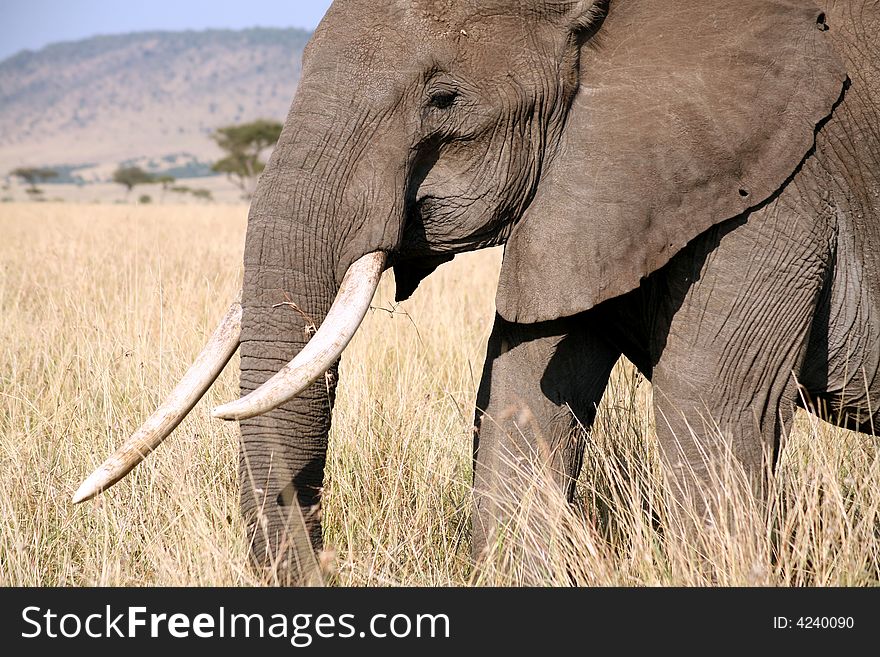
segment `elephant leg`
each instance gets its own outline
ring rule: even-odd
[[[880,276],[876,268],[865,262],[864,248],[855,239],[858,233],[847,225],[837,241],[833,281],[826,291],[825,298],[812,327],[807,362],[800,378],[805,408],[832,424],[875,436],[880,428],[880,312],[879,283],[870,279]],[[856,212],[847,207],[847,222],[851,223]]]
[[[510,323],[497,316],[490,339],[477,402],[474,449],[474,492],[473,555],[477,563],[496,539],[498,530],[523,508],[524,498],[537,483],[549,481],[559,487],[559,491],[571,499],[582,462],[585,432],[592,425],[596,410],[620,351],[609,344],[590,323],[588,313],[577,318],[530,325]]]
[[[833,235],[795,196],[792,185],[788,192],[747,219],[738,219],[711,230],[678,255],[652,285],[662,300],[659,324],[653,377],[656,424],[666,474],[678,503],[685,530],[699,524],[710,525],[724,517],[724,506],[736,498],[760,502],[766,497],[766,477],[776,460],[786,424],[790,421],[799,397],[798,378],[803,367],[813,321],[829,276]],[[726,460],[734,470],[724,469]]]

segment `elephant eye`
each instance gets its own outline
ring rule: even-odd
[[[428,93],[428,105],[433,108],[440,109],[447,109],[453,105],[459,96],[459,91],[455,86],[446,83],[433,86]]]

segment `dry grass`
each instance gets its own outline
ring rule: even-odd
[[[586,456],[578,504],[571,510],[539,480],[479,576],[469,568],[469,500],[472,406],[491,317],[499,254],[484,253],[462,258],[430,278],[412,301],[393,310],[389,280],[384,281],[376,301],[374,310],[343,362],[325,497],[326,540],[336,552],[334,583],[349,585],[570,584],[615,585],[877,585],[880,578],[880,463],[874,438],[840,431],[800,414],[766,510],[734,497],[725,506],[745,532],[705,531],[697,558],[662,529],[668,521],[668,494],[659,473],[653,438],[649,387],[625,365],[617,369]],[[236,367],[232,367],[165,445],[109,494],[75,509],[68,501],[79,480],[147,416],[180,376],[237,290],[246,208],[133,208],[37,204],[0,207],[0,585],[260,585],[249,570],[237,509],[236,428],[210,419],[209,408],[236,395]],[[512,538],[526,547],[526,557],[509,547]]]

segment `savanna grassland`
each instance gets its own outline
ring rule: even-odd
[[[499,540],[479,576],[472,573],[469,540],[472,408],[491,320],[500,254],[487,251],[458,259],[427,280],[412,300],[395,308],[391,280],[384,279],[367,320],[343,360],[324,498],[326,582],[343,585],[585,584],[590,585],[877,585],[880,581],[880,462],[876,438],[834,429],[800,412],[787,441],[766,509],[735,494],[736,468],[722,468],[718,474],[732,522],[719,522],[699,536],[699,559],[666,531],[669,504],[654,445],[650,387],[623,362],[618,366],[587,448],[576,504],[570,508],[538,479],[508,531],[517,541]],[[242,206],[115,206],[3,204],[0,215],[0,585],[256,585],[264,583],[249,567],[237,500],[237,427],[210,418],[210,408],[237,395],[237,359],[166,444],[111,491],[76,508],[69,501],[79,482],[145,419],[181,376],[237,291],[247,209]],[[524,544],[525,555],[506,546]]]

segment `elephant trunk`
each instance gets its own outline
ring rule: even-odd
[[[257,390],[302,351],[318,327],[322,325],[338,289],[332,271],[332,259],[320,234],[296,219],[308,211],[301,206],[313,194],[304,188],[290,195],[281,187],[284,176],[276,163],[269,163],[251,208],[245,249],[242,297],[241,370],[240,387],[243,398]],[[251,546],[252,561],[273,575],[300,577],[311,564],[313,548],[321,546],[320,503],[337,370],[334,362],[324,376],[309,384],[300,395],[259,416],[242,420],[239,468],[242,513]]]
[[[241,399],[215,411],[216,416],[240,420],[242,442],[240,456],[241,507],[251,542],[253,560],[276,576],[291,577],[299,583],[314,565],[313,551],[321,547],[321,495],[337,373],[338,358],[363,319],[384,268],[385,253],[372,253],[353,265],[338,291],[332,284],[316,285],[310,274],[297,270],[280,272],[258,266],[252,284],[245,283],[244,298],[251,301],[244,308],[241,350]],[[371,270],[366,280],[357,277],[359,264]],[[327,299],[334,300],[333,305],[327,310]]]
[[[374,180],[363,175],[360,161],[351,161],[352,141],[341,140],[332,133],[340,124],[316,120],[314,91],[303,83],[275,151],[262,177],[250,210],[244,258],[241,347],[241,400],[218,410],[218,416],[241,420],[240,465],[241,507],[252,545],[252,560],[276,574],[298,578],[322,544],[320,506],[328,439],[337,378],[337,359],[366,312],[385,264],[385,254],[397,246],[399,220],[386,229],[396,202],[381,198],[388,187],[377,193]],[[358,132],[349,125],[349,134]]]

